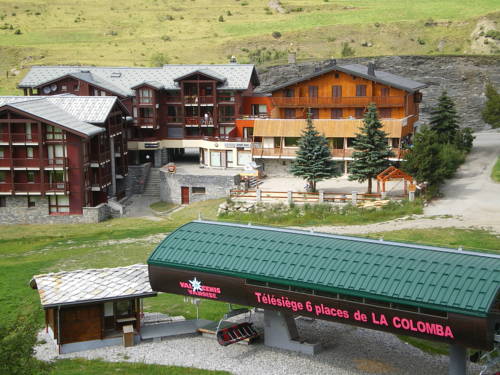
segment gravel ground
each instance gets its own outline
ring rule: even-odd
[[[448,357],[423,353],[418,349],[401,341],[394,335],[381,332],[318,320],[308,321],[298,319],[297,324],[302,338],[311,341],[321,341],[325,350],[316,356],[311,356],[265,347],[261,341],[251,345],[242,345],[236,344],[225,347],[220,346],[215,339],[197,336],[172,338],[156,343],[143,343],[137,346],[128,348],[116,346],[58,356],[52,341],[36,346],[36,357],[42,360],[53,360],[59,358],[72,358],[103,359],[107,361],[117,361],[140,362],[155,364],[170,365],[229,371],[233,374],[249,375],[262,374],[333,374],[338,375],[387,374],[435,375],[447,373]],[[262,327],[262,313],[256,313],[253,320],[257,327]],[[469,374],[479,374],[479,366],[470,364]],[[47,339],[43,330],[39,335],[40,340]]]

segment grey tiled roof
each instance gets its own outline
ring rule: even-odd
[[[222,64],[220,65],[165,65],[159,68],[102,67],[76,66],[33,66],[28,73],[19,84],[19,88],[32,87],[37,87],[68,75],[72,75],[90,82],[92,80],[97,85],[121,95],[134,95],[133,87],[144,82],[155,82],[161,84],[166,90],[180,89],[174,79],[196,71],[211,71],[210,75],[220,78],[224,82],[217,88],[224,90],[243,90],[247,89],[255,72],[254,64]]]
[[[104,129],[91,124],[101,124],[105,122],[114,105],[117,101],[117,97],[82,97],[71,95],[57,95],[55,96],[0,96],[0,106],[8,105],[30,114],[58,124],[70,130],[89,136],[91,136],[104,131]]]
[[[404,77],[383,71],[377,70],[375,69],[374,75],[369,75],[367,66],[359,64],[351,64],[347,65],[331,65],[328,67],[307,75],[288,81],[265,90],[264,92],[272,92],[300,82],[334,71],[338,71],[364,78],[396,88],[411,92],[414,92],[428,86],[426,84],[408,79]]]
[[[151,295],[157,295],[152,290],[149,281],[148,269],[147,265],[137,264],[125,267],[94,269],[86,269],[82,270],[35,275],[30,283],[31,287],[38,289],[39,294],[42,306],[46,308],[61,305],[79,304],[83,303],[117,299],[127,297],[135,297]]]
[[[222,82],[226,81],[226,77],[223,76],[217,73],[210,69],[206,68],[199,68],[201,69],[196,69],[180,76],[174,78],[174,81],[177,81],[183,78],[191,75],[196,73],[200,73],[213,78]]]

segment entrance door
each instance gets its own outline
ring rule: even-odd
[[[181,203],[184,204],[189,204],[189,187],[182,186],[181,189]]]

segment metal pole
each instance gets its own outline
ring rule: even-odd
[[[449,375],[466,375],[467,352],[466,348],[460,345],[456,344],[452,344],[450,347],[449,371],[448,372]]]

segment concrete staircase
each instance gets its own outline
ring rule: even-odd
[[[148,178],[146,184],[143,194],[144,196],[148,196],[153,197],[160,199],[160,169],[158,168],[151,168],[149,172]]]

